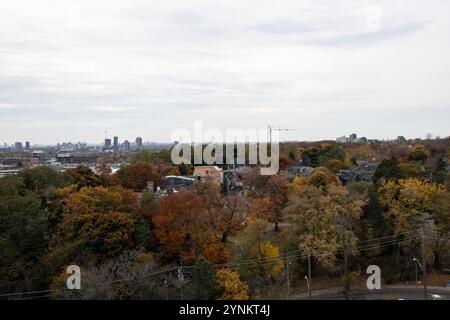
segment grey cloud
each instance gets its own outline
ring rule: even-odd
[[[429,22],[423,21],[419,21],[392,27],[381,28],[379,31],[372,32],[370,31],[341,35],[334,37],[326,37],[313,39],[305,42],[310,44],[328,46],[351,45],[368,45],[380,43],[380,42],[390,40],[401,38],[413,35],[425,29]]]
[[[316,31],[315,29],[308,26],[304,23],[296,21],[290,21],[279,20],[271,22],[258,24],[248,28],[248,30],[256,31],[264,33],[279,34],[296,34]]]

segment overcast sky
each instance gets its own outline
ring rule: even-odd
[[[107,129],[109,136],[118,135],[121,141],[141,136],[147,141],[169,141],[172,131],[179,128],[192,129],[194,120],[201,120],[207,128],[264,128],[269,125],[296,129],[282,134],[281,139],[309,140],[330,139],[353,132],[370,138],[423,137],[427,134],[450,136],[450,0],[398,0],[394,1],[334,0],[225,0],[196,1],[190,0],[98,0],[94,1],[2,0],[0,4],[0,143],[28,140],[32,143],[53,143],[67,139],[72,141],[101,142]]]

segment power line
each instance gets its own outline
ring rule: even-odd
[[[232,269],[239,268],[246,266],[250,268],[259,267],[262,265],[267,265],[279,263],[284,257],[279,256],[259,259],[252,259],[230,262],[231,263],[215,264],[211,265],[211,267],[228,267]],[[397,244],[402,244],[408,242],[412,242],[421,239],[421,236],[417,237],[401,239],[388,239],[393,237],[397,237],[399,235],[391,235],[369,240],[372,241],[386,239],[378,243],[373,243],[354,247],[360,251],[364,251],[391,246]],[[41,291],[34,291],[14,293],[0,294],[0,297],[5,297],[26,295],[48,293],[56,292],[53,290],[43,290]],[[309,254],[305,254],[298,250],[287,252],[290,253],[297,253],[292,255],[286,255],[284,258],[288,262],[296,259],[307,258]],[[147,275],[151,277],[180,269],[191,269],[196,267],[194,266],[178,266]],[[117,280],[109,281],[102,284],[101,286],[116,283],[121,283],[133,281],[140,281],[136,279],[119,279]],[[316,258],[329,256],[332,255],[336,255],[345,251],[343,248],[329,253],[324,254],[314,255]],[[40,298],[52,296],[49,294],[47,295],[29,297],[19,297],[14,299],[20,300]],[[417,231],[418,230],[414,230],[398,234],[401,235],[409,234]],[[423,236],[425,237],[442,239],[446,240],[450,240],[449,238],[445,238],[429,236]]]
[[[34,291],[24,292],[14,293],[0,294],[0,297],[3,297],[15,295],[24,295],[29,294],[46,293],[52,291],[50,290],[43,290],[41,291]]]
[[[425,238],[430,238],[434,239],[443,240],[450,241],[450,238],[441,237],[431,236],[424,235]]]
[[[382,237],[365,240],[358,240],[359,243],[369,242],[376,241],[388,238],[397,237],[403,235],[414,233],[418,233],[419,235],[420,229],[416,229],[414,230],[408,231],[396,234],[385,236]]]

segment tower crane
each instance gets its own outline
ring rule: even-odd
[[[269,125],[268,126],[268,133],[269,143],[271,146],[272,140],[272,132],[275,131],[295,131],[295,129],[291,129],[279,127],[273,127]]]

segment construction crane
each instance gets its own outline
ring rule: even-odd
[[[272,132],[275,131],[295,131],[295,129],[290,129],[279,127],[273,127],[269,125],[268,126],[268,136],[270,146],[272,143]]]

